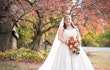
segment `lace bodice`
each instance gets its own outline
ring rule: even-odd
[[[65,29],[63,33],[63,37],[66,41],[70,36],[74,36],[75,39],[77,35],[77,31],[74,27],[73,29],[69,30],[71,29]]]

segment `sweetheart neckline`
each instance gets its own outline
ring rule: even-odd
[[[71,29],[64,29],[67,30],[73,30],[75,28]]]

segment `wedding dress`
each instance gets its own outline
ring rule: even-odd
[[[54,46],[52,46],[52,48],[47,58],[43,64],[38,70],[94,70],[94,69],[89,59],[86,54],[83,50],[81,46],[80,47],[80,54],[77,55],[72,53],[68,46],[67,45],[60,42],[57,43],[58,39],[55,44],[54,42]],[[70,30],[66,29],[64,30],[63,35],[64,40],[66,40],[71,36],[72,36],[76,37],[78,33],[77,34],[78,30],[77,32],[76,28],[74,28]]]

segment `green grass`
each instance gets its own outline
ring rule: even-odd
[[[92,52],[90,53],[89,51],[89,57],[91,61],[94,66],[105,67],[109,67],[110,69],[110,52]]]
[[[109,62],[97,61],[93,61],[92,59],[92,63],[95,65],[103,67],[110,67],[110,63]]]

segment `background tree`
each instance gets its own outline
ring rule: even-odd
[[[38,0],[22,0],[24,1],[20,0],[10,0],[5,2],[7,2],[7,3],[11,1],[15,1],[14,2],[12,5],[10,4],[9,4],[10,6],[8,6],[8,9],[11,10],[6,12],[11,12],[11,14],[12,14],[15,19],[16,17],[16,22],[21,23],[19,22],[23,21],[23,24],[30,23],[33,25],[34,31],[34,36],[32,38],[33,40],[31,44],[31,48],[35,50],[37,50],[38,49],[40,45],[40,41],[43,34],[51,29],[51,28],[56,27],[56,25],[58,26],[57,22],[58,23],[59,23],[58,21],[60,20],[62,13],[61,15],[62,11],[62,6],[63,8],[66,4],[67,2],[68,4],[68,0],[63,1],[53,0],[55,1],[49,0],[51,1],[43,0],[44,1]],[[32,20],[29,16],[31,16],[32,14],[33,18]],[[36,19],[34,22],[33,19]],[[12,19],[12,17],[9,18]],[[8,26],[5,27],[8,28]],[[8,46],[12,47],[9,45],[8,45]],[[2,12],[1,14],[3,14]],[[11,29],[10,31],[12,31]],[[15,24],[15,21],[14,22]]]
[[[13,47],[11,47],[12,43],[12,32],[13,26],[15,25],[14,21],[15,23],[14,15],[13,17],[12,13],[10,9],[10,6],[13,2],[9,0],[0,0],[0,49],[1,51],[5,51],[5,50]]]
[[[82,32],[82,36],[88,34],[88,33],[93,31],[98,34],[102,33],[104,30],[108,30],[108,29],[110,25],[109,22],[110,24],[109,18],[110,20],[110,12],[109,14],[110,10],[110,1],[108,0],[73,0],[73,4],[74,4],[72,7],[72,14],[73,20],[75,24],[79,25],[79,28],[81,28],[81,31],[84,31]],[[83,33],[85,31],[87,32]]]
[[[100,38],[97,37],[101,36],[99,35],[107,31],[110,27],[110,20],[109,22],[110,16],[110,12],[109,14],[110,10],[110,1],[108,0],[71,0],[73,1],[73,5],[71,11],[71,16],[72,14],[74,24],[75,24],[79,27],[82,37],[83,45],[86,46],[101,46],[101,45],[100,42],[101,44]]]
[[[32,38],[33,40],[31,44],[31,48],[35,50],[36,50],[40,47],[40,43],[42,35],[54,27],[58,26],[58,24],[61,18],[62,7],[66,6],[66,2],[68,5],[68,1],[67,0],[63,1],[56,1],[58,0],[54,1],[56,0],[52,1],[51,0],[49,1],[45,1],[47,0],[42,1],[38,0],[40,1],[32,0],[34,1],[21,1],[19,0],[18,5],[19,3],[22,7],[22,9],[20,8],[21,11],[23,11],[24,15],[23,13],[23,18],[20,18],[20,21],[23,21],[21,20],[25,21],[25,23],[29,22],[33,25],[34,31],[34,36]],[[35,21],[34,21],[29,17],[32,16]],[[28,7],[29,8],[26,8],[26,4]],[[27,12],[24,11],[26,10]],[[25,16],[28,15],[30,16]]]

